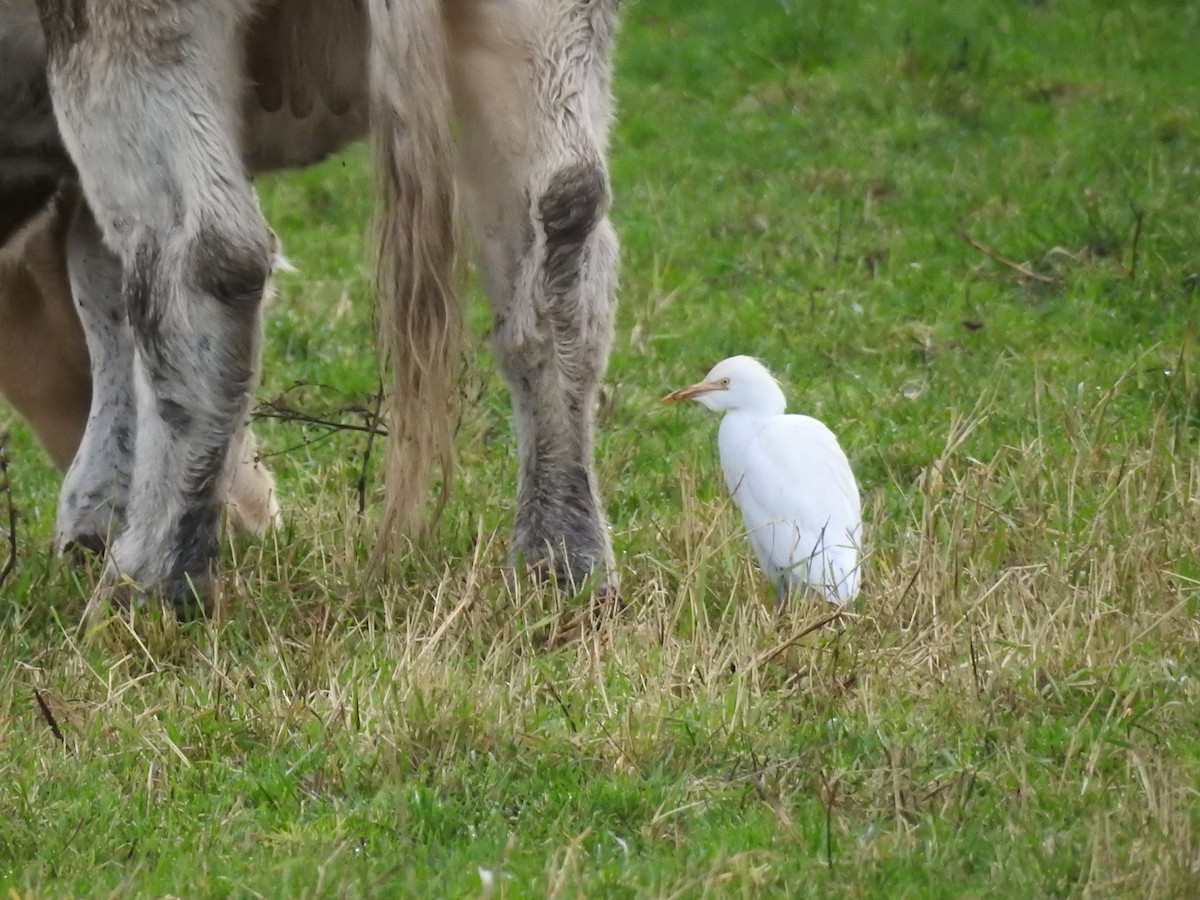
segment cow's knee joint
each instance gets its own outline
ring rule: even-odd
[[[539,199],[539,211],[548,246],[580,244],[587,237],[607,210],[610,200],[610,192],[606,170],[597,160],[582,160],[558,169],[550,179]]]
[[[224,228],[211,224],[204,224],[190,245],[186,264],[190,280],[197,290],[216,299],[220,304],[236,314],[255,314],[262,300],[263,290],[270,272],[272,253],[272,240],[270,232],[265,225],[248,233],[244,230]]]

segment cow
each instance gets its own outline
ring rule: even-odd
[[[83,192],[64,235],[71,287],[90,353],[92,397],[87,427],[59,493],[57,545],[107,545],[104,584],[159,597],[181,609],[210,600],[223,486],[237,458],[235,440],[258,379],[263,289],[271,262],[271,238],[248,178],[256,172],[309,164],[360,138],[370,138],[379,206],[373,236],[381,346],[391,365],[385,539],[421,527],[435,473],[448,485],[452,459],[451,408],[459,334],[462,243],[456,210],[463,209],[493,316],[492,340],[513,399],[519,474],[511,551],[514,560],[572,587],[590,576],[601,590],[616,585],[616,571],[594,470],[594,400],[611,346],[618,244],[607,214],[611,198],[606,162],[617,0],[0,0],[0,118],[0,207],[15,215],[73,177]]]

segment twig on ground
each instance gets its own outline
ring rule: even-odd
[[[367,480],[371,455],[375,437],[382,432],[379,427],[382,405],[385,394],[382,377],[380,377],[374,403],[374,408],[366,414],[365,421],[368,434],[363,454],[362,466],[357,486],[358,498],[358,516],[365,514],[366,504]]]
[[[17,542],[16,511],[12,498],[7,456],[8,432],[0,433],[0,494],[4,494],[7,511],[7,535],[8,555],[4,566],[0,571],[0,588],[16,568],[17,561]]]
[[[255,419],[272,419],[318,426],[333,431],[347,431],[386,435],[387,431],[372,425],[360,425],[356,423],[339,422],[305,413],[272,400],[259,406],[252,414]],[[362,407],[349,407],[340,412],[362,412]]]
[[[42,715],[54,737],[65,747],[66,743],[65,738],[49,706],[39,691],[35,689],[34,696]]]
[[[841,618],[844,612],[839,609],[833,613],[807,625],[796,633],[760,654],[756,662],[761,665],[769,661],[804,638],[808,635]]]
[[[989,258],[1021,274],[1024,278],[1048,285],[1055,285],[1059,283],[1058,279],[1034,271],[1025,265],[1007,257],[990,247],[979,242],[964,230],[960,230],[959,234],[968,244]]]
[[[287,400],[293,393],[309,389],[335,393],[349,400],[353,399],[351,395],[333,386],[314,382],[297,381],[270,400],[260,403],[252,413],[252,418],[299,422],[303,424],[313,425],[333,431],[369,432],[376,430],[385,436],[387,431],[378,427],[380,401],[376,401],[374,412],[364,404],[355,402],[344,403],[317,414],[313,414],[297,408]],[[369,418],[365,425],[343,421],[343,417],[365,415]]]
[[[1137,270],[1139,245],[1145,216],[1144,210],[1134,209],[1134,215],[1135,219],[1132,239],[1131,244],[1131,255],[1128,270],[1128,276],[1130,280],[1134,279]]]
[[[252,413],[253,419],[270,419],[286,422],[295,422],[324,429],[324,433],[281,450],[262,454],[263,459],[284,455],[313,443],[333,436],[340,432],[366,433],[373,438],[376,434],[386,436],[387,430],[379,426],[380,418],[378,402],[374,413],[365,405],[358,403],[349,403],[314,414],[298,409],[285,399],[294,392],[308,388],[334,392],[348,398],[346,393],[327,385],[308,382],[296,382],[274,398],[259,404]],[[366,416],[366,425],[344,420],[355,416]]]

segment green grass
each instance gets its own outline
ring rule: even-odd
[[[624,264],[617,338],[606,384],[598,460],[628,608],[572,642],[554,638],[573,602],[504,580],[504,543],[516,475],[509,402],[484,340],[488,310],[472,291],[470,404],[458,437],[462,466],[433,550],[413,554],[384,582],[365,567],[379,504],[356,516],[364,438],[267,420],[257,426],[281,486],[288,526],[263,544],[238,537],[226,546],[219,616],[200,625],[114,617],[83,643],[74,632],[95,572],[70,573],[49,554],[57,478],[19,424],[9,443],[20,565],[0,596],[0,885],[20,895],[509,896],[1196,896],[1200,889],[1200,413],[1196,352],[1200,271],[1200,16],[1192,4],[1165,2],[862,3],[645,1],[625,5],[611,162]],[[839,433],[863,486],[870,552],[863,595],[849,617],[808,631],[828,610],[798,605],[776,621],[715,465],[715,422],[698,408],[660,407],[656,398],[737,352],[763,357],[784,381],[794,410],[817,414]],[[307,382],[291,401],[313,412],[368,402],[377,382],[361,235],[371,206],[361,148],[310,171],[260,181],[265,210],[298,268],[271,311],[263,400]],[[1040,278],[984,255],[962,233]]]

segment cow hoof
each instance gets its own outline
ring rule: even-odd
[[[97,534],[80,534],[61,542],[60,555],[70,563],[74,565],[83,565],[89,558],[103,557],[107,549],[107,542]]]
[[[139,552],[137,546],[132,544],[127,533],[112,546],[101,582],[108,600],[126,609],[157,604],[174,613],[180,621],[189,621],[204,617],[211,612],[209,566],[204,568],[204,574],[189,574],[156,563],[157,557]]]
[[[556,544],[548,540],[531,540],[528,536],[514,541],[514,558],[530,575],[535,581],[552,584],[559,589],[572,594],[587,590],[594,594],[616,596],[619,588],[619,579],[611,548],[606,539],[597,539],[598,531],[588,536],[591,539],[569,542],[560,538]]]
[[[164,586],[150,588],[126,576],[115,576],[110,574],[111,570],[106,570],[105,576],[92,594],[82,616],[82,624],[85,629],[97,623],[107,609],[114,608],[125,611],[144,610],[156,605],[181,622],[196,621],[207,617],[212,610],[204,595],[189,587],[187,591],[173,591]]]
[[[110,538],[116,534],[124,520],[124,509],[110,510],[101,515],[100,508],[107,508],[107,504],[94,504],[87,508],[70,503],[73,494],[60,498],[55,543],[60,554],[73,562],[79,562],[89,554],[100,556],[106,555],[111,543]]]

